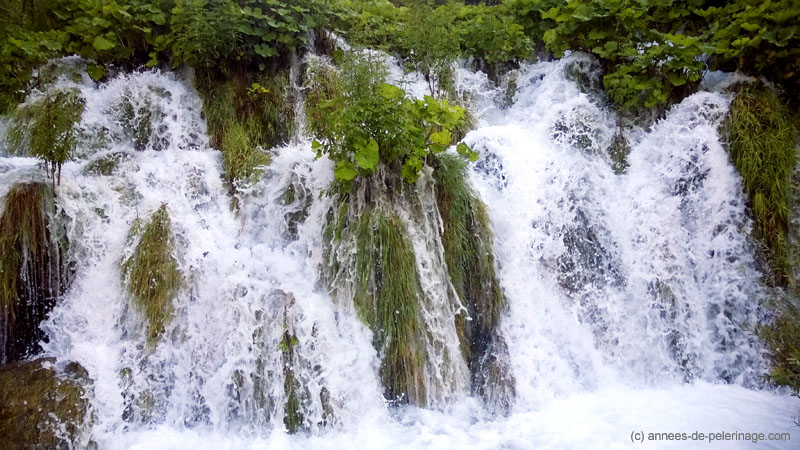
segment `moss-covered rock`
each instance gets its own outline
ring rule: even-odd
[[[466,171],[466,162],[460,158],[445,154],[438,158],[435,172],[437,203],[443,222],[442,242],[450,279],[466,309],[455,317],[455,325],[461,341],[461,347],[471,372],[473,393],[482,397],[488,405],[507,412],[513,395],[514,381],[506,367],[507,351],[501,335],[496,330],[506,303],[495,274],[493,248],[493,239],[485,206],[469,187]]]
[[[131,155],[125,152],[112,152],[89,162],[85,167],[82,172],[85,175],[102,176],[110,176],[118,169],[119,164],[130,159]]]
[[[132,256],[122,264],[123,277],[134,305],[144,316],[147,321],[147,340],[149,345],[153,346],[158,342],[173,314],[173,301],[181,284],[181,275],[177,268],[177,263],[173,255],[173,242],[170,229],[170,221],[166,205],[162,205],[152,216],[149,223],[144,227],[138,244]],[[136,234],[140,225],[135,222],[132,226],[132,234]]]
[[[90,381],[85,370],[78,363],[71,363],[62,371],[56,372],[52,367],[54,361],[47,359],[8,364],[0,367],[0,436],[2,436],[2,447],[7,450],[26,449],[71,449],[82,440],[82,431],[89,425],[91,418],[89,411]]]
[[[57,214],[52,187],[46,183],[25,183],[14,186],[5,197],[2,217],[0,221],[0,344],[0,363],[19,360],[30,356],[40,351],[39,342],[46,337],[39,326],[55,304],[58,297],[64,293],[71,279],[72,269],[67,259],[68,243],[63,222]]]

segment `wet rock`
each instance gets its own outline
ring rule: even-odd
[[[91,418],[89,412],[90,380],[86,371],[77,363],[70,363],[61,372],[53,369],[54,361],[50,359],[39,359],[32,361],[12,363],[0,367],[0,435],[3,441],[2,446],[5,450],[28,449],[62,449],[73,448],[82,441],[82,432],[89,425]]]

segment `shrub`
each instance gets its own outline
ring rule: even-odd
[[[439,101],[428,95],[423,100],[409,98],[401,88],[385,83],[386,69],[380,61],[367,55],[346,63],[337,79],[324,99],[317,95],[312,95],[314,103],[307,102],[307,112],[312,133],[318,138],[312,143],[318,157],[325,155],[336,162],[335,177],[348,190],[351,182],[359,173],[366,174],[372,173],[381,162],[391,166],[399,166],[404,179],[412,184],[417,180],[427,156],[445,151],[453,142],[452,130],[465,122],[465,112],[463,108],[452,106],[445,100]],[[459,152],[473,160],[478,156],[466,144],[460,143],[458,147]]]
[[[9,147],[13,153],[26,153],[39,158],[44,161],[54,186],[60,183],[61,168],[64,162],[72,156],[76,144],[77,134],[74,125],[80,120],[84,107],[84,102],[77,89],[59,90],[46,93],[44,97],[32,103],[24,105],[18,108],[15,114],[14,123],[9,132]]]

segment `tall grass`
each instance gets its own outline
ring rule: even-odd
[[[783,286],[794,285],[789,255],[787,236],[789,212],[790,178],[795,162],[794,148],[797,130],[785,105],[770,91],[763,88],[746,88],[734,98],[731,110],[731,139],[730,154],[735,165],[742,177],[745,190],[751,203],[756,222],[756,233],[768,247],[775,283]]]

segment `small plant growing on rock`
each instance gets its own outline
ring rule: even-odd
[[[77,140],[77,133],[74,126],[81,118],[84,107],[84,102],[77,90],[73,89],[51,91],[37,101],[19,107],[15,114],[15,121],[9,132],[9,146],[12,153],[27,154],[42,159],[49,174],[54,187],[60,183],[62,165],[72,156]]]

